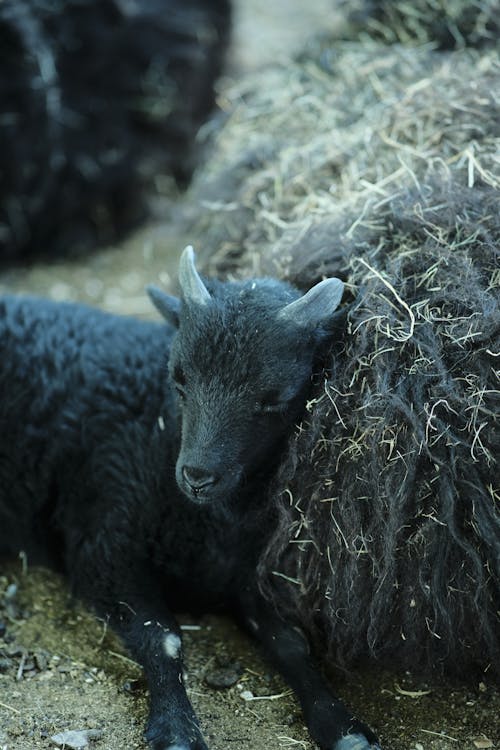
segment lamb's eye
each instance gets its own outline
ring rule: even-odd
[[[283,412],[286,408],[286,403],[281,400],[278,392],[272,391],[262,396],[255,404],[255,414],[274,414]]]
[[[268,403],[270,404],[265,404],[261,405],[261,413],[266,414],[278,414],[283,412],[286,408],[286,404],[282,403],[276,403],[272,404]]]
[[[171,372],[171,376],[174,384],[175,389],[181,401],[184,401],[186,397],[185,384],[186,386],[186,378],[183,370],[180,365],[176,364]]]
[[[186,383],[186,379],[185,374],[181,366],[176,364],[173,369],[172,377],[176,385],[180,387],[184,387]]]

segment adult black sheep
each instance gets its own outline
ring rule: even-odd
[[[498,352],[500,341],[499,276],[500,220],[497,188],[483,183],[470,187],[434,171],[417,188],[400,190],[392,200],[364,212],[362,226],[348,233],[356,216],[344,216],[342,222],[327,215],[277,245],[273,260],[285,259],[284,276],[314,283],[314,279],[335,272],[347,278],[357,297],[349,311],[344,353],[331,359],[328,376],[311,394],[308,418],[285,456],[273,491],[282,517],[261,564],[262,586],[300,619],[302,626],[330,644],[332,658],[351,668],[363,658],[428,675],[443,673],[469,679],[496,679],[500,672],[500,516],[498,504]]]
[[[337,700],[312,664],[305,637],[275,614],[256,588],[256,564],[274,515],[267,498],[267,484],[289,433],[301,414],[319,354],[333,335],[344,284],[337,279],[326,279],[301,297],[291,285],[268,279],[235,283],[203,282],[195,270],[191,247],[181,258],[182,303],[154,289],[150,294],[169,326],[120,318],[78,306],[11,297],[0,300],[0,556],[25,550],[30,559],[55,564],[69,576],[75,591],[106,617],[144,668],[150,687],[151,707],[147,736],[155,750],[207,750],[183,685],[180,631],[171,609],[230,610],[257,638],[299,696],[311,735],[323,750],[366,750],[376,742],[374,735]]]
[[[49,3],[38,0],[4,0],[0,5],[0,262],[17,262],[35,254],[73,254],[101,243],[115,240],[145,215],[148,190],[159,175],[171,174],[183,185],[189,180],[196,158],[195,135],[214,104],[214,81],[220,74],[229,33],[230,0],[57,0]]]

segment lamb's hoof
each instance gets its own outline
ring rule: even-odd
[[[153,740],[149,737],[149,747],[153,750],[208,750],[207,746],[201,738],[187,739],[174,739],[173,741],[157,740]]]
[[[350,734],[343,737],[335,743],[333,750],[381,750],[378,743],[372,744],[363,734]]]

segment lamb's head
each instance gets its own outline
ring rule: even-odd
[[[234,283],[203,281],[195,268],[193,250],[189,247],[182,253],[179,275],[182,297],[181,302],[154,288],[149,290],[153,302],[163,315],[179,329],[172,347],[169,369],[182,407],[182,438],[176,469],[176,479],[181,490],[193,501],[206,503],[231,498],[252,479],[269,470],[276,461],[285,439],[302,415],[320,342],[330,335],[332,316],[342,297],[343,285],[339,279],[325,279],[303,296],[290,285],[272,279],[260,279]]]

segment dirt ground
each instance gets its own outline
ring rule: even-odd
[[[63,581],[44,570],[23,569],[21,562],[3,569],[0,578],[0,750],[39,750],[57,746],[52,736],[70,730],[97,730],[89,746],[101,750],[145,749],[142,733],[147,713],[147,692],[138,666],[128,658],[112,634],[77,603],[71,602]],[[207,616],[197,621],[187,615],[182,616],[190,695],[211,750],[311,750],[313,746],[307,736],[297,704],[281,680],[260,657],[255,647],[228,620]],[[337,692],[378,732],[385,750],[483,750],[500,746],[500,695],[485,675],[483,680],[467,687],[425,682],[406,673],[372,671],[334,676]],[[4,272],[0,277],[0,291],[28,291],[60,299],[79,299],[115,311],[150,317],[153,311],[143,291],[146,283],[158,280],[173,289],[178,252],[191,240],[182,234],[182,199],[166,204],[164,220],[139,231],[119,249],[107,249],[72,264],[60,263]],[[255,0],[237,5],[233,67],[235,74],[273,61],[301,47],[306,37],[334,22],[329,0],[306,4],[296,0],[268,3]],[[234,683],[227,688],[213,687],[221,675]],[[255,22],[257,11],[264,20],[258,29]]]
[[[77,603],[71,602],[63,581],[44,570],[22,570],[21,564],[10,566],[6,575],[0,578],[0,696],[0,750],[40,750],[57,746],[51,737],[69,730],[96,730],[97,737],[90,745],[97,750],[145,749],[142,733],[147,711],[147,692],[138,666],[127,657],[114,635]],[[244,637],[229,620],[207,616],[199,620],[181,614],[188,671],[188,690],[211,750],[265,750],[312,750],[295,700],[281,679],[263,662],[253,644]],[[430,684],[403,674],[370,671],[335,678],[337,692],[377,729],[386,750],[469,750],[498,747],[499,735],[500,695],[485,681],[466,689],[444,684]],[[221,678],[233,683],[229,688],[213,687]]]

